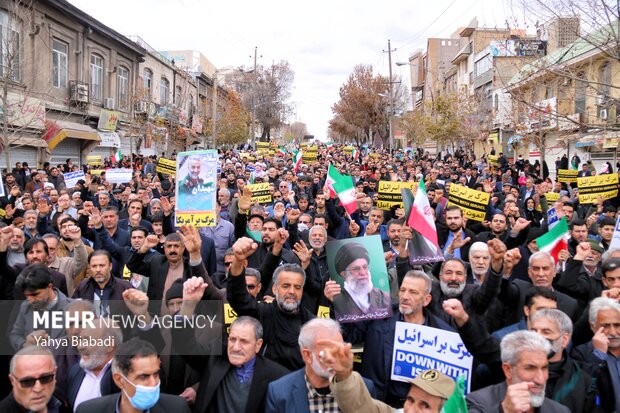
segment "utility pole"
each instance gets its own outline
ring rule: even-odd
[[[218,76],[218,71],[216,68],[213,79],[212,114],[211,133],[213,145],[213,148],[216,148],[216,126],[217,110]]]
[[[388,38],[388,48],[387,52],[388,53],[389,71],[389,103],[390,107],[389,112],[389,149],[392,150],[394,146],[393,135],[393,123],[394,107],[393,86],[392,63],[391,52],[397,49],[391,50],[391,42]]]
[[[255,46],[254,57],[253,79],[252,96],[252,112],[250,129],[251,137],[251,141],[255,141],[255,131],[256,109],[256,105],[257,71],[257,46]]]

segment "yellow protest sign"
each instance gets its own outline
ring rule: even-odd
[[[86,157],[87,161],[87,164],[91,166],[98,166],[103,165],[102,160],[102,156],[98,155],[90,155]]]
[[[402,208],[404,207],[401,191],[401,188],[409,188],[415,194],[417,187],[417,183],[413,182],[402,182],[380,181],[377,190],[378,194],[377,203],[377,207],[383,210],[390,210],[392,206],[397,205]]]
[[[467,218],[476,221],[483,222],[486,215],[486,209],[489,203],[490,198],[490,194],[485,192],[479,191],[460,185],[452,183],[450,186],[449,199],[448,206],[455,205],[460,207]]]
[[[128,268],[126,265],[123,268],[122,278],[126,280],[130,280],[131,278],[132,273]]]
[[[560,197],[560,195],[559,193],[549,192],[547,193],[545,193],[545,198],[547,199],[548,203],[552,203],[558,201]]]
[[[257,142],[256,145],[256,149],[257,151],[262,150],[268,151],[270,146],[269,142]]]
[[[93,169],[88,172],[92,175],[98,176],[102,174],[106,170],[95,169],[97,170]]]
[[[489,165],[492,169],[498,167],[499,167],[498,156],[499,155],[487,155],[487,160]]]
[[[252,192],[252,196],[251,200],[255,203],[260,203],[264,204],[272,202],[272,197],[269,191],[269,182],[253,184],[247,186]]]
[[[330,308],[327,306],[321,306],[321,304],[318,308],[317,315],[317,317],[322,318],[330,318]]]
[[[577,170],[563,169],[559,169],[558,172],[557,177],[557,181],[559,182],[572,183],[577,182],[578,172]]]
[[[0,219],[4,219],[6,215],[6,213],[5,209],[0,208]]]
[[[353,151],[356,148],[353,146],[346,146],[342,148],[342,150],[344,155],[352,155]]]
[[[156,167],[156,172],[174,176],[176,173],[176,162],[175,160],[171,160],[164,158],[159,158]]]
[[[376,161],[377,161],[381,158],[381,154],[377,153],[371,153],[370,152],[369,157],[372,159]]]
[[[309,162],[313,162],[317,160],[318,147],[316,146],[310,146],[308,147],[302,151],[302,160],[304,163]]]
[[[599,196],[601,196],[605,199],[611,199],[618,196],[618,174],[606,174],[604,175],[577,178],[579,193],[579,202],[582,204],[588,204],[596,202]]]
[[[238,316],[236,312],[234,311],[229,303],[225,303],[223,304],[224,310],[224,323],[226,327],[227,333],[230,333],[230,327],[232,323],[232,322],[236,320]]]
[[[207,212],[203,213],[176,213],[176,225],[178,226],[185,225],[199,227],[212,226],[216,226],[215,216],[215,212]]]

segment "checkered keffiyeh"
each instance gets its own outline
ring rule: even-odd
[[[334,413],[341,413],[341,411],[338,407],[335,397],[331,393],[324,395],[317,392],[310,383],[306,375],[304,375],[306,386],[308,392],[307,394],[309,405],[309,412]]]

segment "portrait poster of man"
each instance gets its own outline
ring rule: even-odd
[[[333,302],[335,318],[342,323],[384,318],[392,316],[389,281],[381,240],[379,235],[360,238],[333,241],[326,243],[327,256],[331,279],[339,283],[341,287],[341,293],[334,297]]]
[[[217,169],[218,153],[214,150],[204,151],[181,152],[177,157],[176,172],[177,181],[176,186],[176,225],[190,225],[200,227],[215,226],[215,213],[217,190]]]

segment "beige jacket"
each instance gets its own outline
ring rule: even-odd
[[[71,298],[76,285],[84,278],[83,276],[78,280],[75,279],[82,274],[86,272],[89,251],[87,246],[82,242],[74,245],[73,257],[65,256],[58,256],[47,266],[51,269],[57,270],[65,276],[67,285],[68,295]],[[62,255],[66,255],[66,246],[65,248]]]
[[[335,382],[334,377],[330,384],[331,393],[333,394],[339,407],[343,413],[392,413],[397,411],[392,407],[382,402],[372,398],[360,374],[356,372],[353,372],[348,378],[340,382]]]

